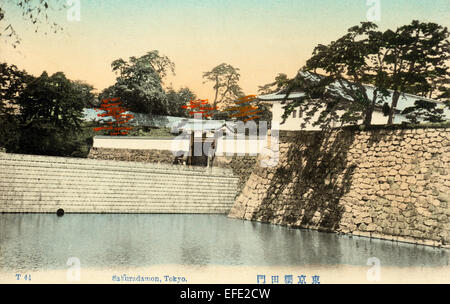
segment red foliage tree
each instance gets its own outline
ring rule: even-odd
[[[208,99],[204,99],[204,100],[199,99],[197,100],[191,100],[189,101],[189,105],[183,105],[182,108],[187,109],[192,109],[189,112],[190,115],[201,114],[203,119],[203,117],[208,117],[212,116],[212,111],[216,110],[216,108],[209,105]]]
[[[124,114],[128,110],[122,107],[119,98],[113,98],[111,99],[103,99],[100,108],[94,109],[97,111],[102,111],[106,112],[97,114],[98,117],[111,117],[111,121],[106,121],[106,125],[100,127],[94,128],[94,131],[106,130],[110,130],[108,135],[127,135],[128,131],[132,129],[132,127],[126,125],[130,120],[134,118],[134,115],[130,114]]]
[[[235,103],[238,106],[231,107],[224,109],[224,111],[228,111],[235,112],[234,114],[230,114],[230,118],[234,117],[238,118],[242,118],[244,122],[255,119],[260,118],[262,118],[256,114],[262,112],[262,110],[258,109],[260,108],[251,104],[256,100],[256,95],[247,95],[236,100]]]

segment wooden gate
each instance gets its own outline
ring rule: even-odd
[[[206,136],[206,132],[203,132],[201,137],[195,136],[193,131],[190,136],[190,142],[188,156],[187,161],[187,165],[198,166],[212,166],[212,161],[214,157],[216,142],[214,138],[210,138]]]

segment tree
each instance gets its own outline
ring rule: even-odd
[[[86,108],[92,108],[100,105],[97,94],[91,93],[94,89],[94,87],[90,84],[89,84],[84,81],[80,80],[76,80],[72,82],[74,89],[80,93],[80,96],[83,100]]]
[[[272,82],[258,87],[258,93],[262,95],[270,94],[278,92],[286,87],[290,80],[287,75],[288,74],[280,73],[274,78],[276,79]],[[271,128],[272,116],[273,118],[271,107],[273,106],[270,104],[264,103],[258,100],[256,104],[262,111],[260,114],[261,118],[257,121],[266,121],[268,128]]]
[[[9,151],[16,149],[20,135],[19,120],[18,122],[17,111],[18,111],[16,103],[17,99],[26,87],[26,85],[34,78],[24,71],[20,70],[14,65],[9,65],[5,63],[1,63],[0,66],[0,141],[0,147],[4,147]]]
[[[197,97],[189,88],[185,87],[180,89],[176,92],[173,88],[169,88],[167,93],[168,107],[168,114],[172,116],[183,117],[189,117],[188,111],[181,106],[187,105],[190,100],[195,100]]]
[[[278,92],[279,91],[289,82],[289,79],[287,75],[283,73],[279,73],[275,78],[274,82],[269,83],[258,87],[258,92],[262,95],[264,95]]]
[[[202,100],[200,99],[191,99],[193,100],[189,100],[188,104],[182,106],[183,110],[185,108],[188,113],[188,115],[192,115],[195,119],[201,119],[210,117],[214,115],[214,108],[212,108],[207,99]]]
[[[384,80],[378,72],[383,62],[375,60],[379,54],[379,40],[374,30],[377,26],[370,22],[362,22],[360,26],[355,26],[349,29],[347,34],[328,45],[319,45],[314,49],[312,57],[307,61],[305,66],[294,79],[285,84],[287,94],[297,87],[304,91],[305,96],[287,105],[283,117],[285,118],[298,106],[307,115],[307,122],[315,112],[320,111],[319,119],[313,125],[320,125],[324,128],[329,127],[334,121],[343,124],[355,124],[362,118],[366,126],[370,125],[374,108],[382,103],[388,92],[382,86],[376,86],[370,99],[365,83],[372,83],[380,84]],[[317,71],[323,71],[325,75],[319,75]],[[338,115],[338,111],[343,111],[342,115]]]
[[[390,107],[388,123],[392,125],[399,98],[402,93],[409,93],[431,98],[437,96],[435,91],[444,89],[443,84],[448,82],[450,76],[447,65],[450,58],[450,42],[448,41],[449,33],[447,29],[435,23],[426,23],[415,20],[410,24],[399,27],[395,32],[388,30],[383,33],[383,43],[381,51],[386,53],[385,60],[388,64],[385,73],[389,79],[387,88],[393,90],[391,107]],[[426,111],[430,109],[426,102],[419,102],[416,106],[418,111]]]
[[[271,129],[272,116],[273,118],[272,111],[272,105],[265,103],[262,102],[258,100],[256,100],[255,105],[261,112],[259,114],[260,117],[255,120],[256,123],[258,123],[258,127],[260,122],[267,122],[267,128]]]
[[[124,135],[128,135],[128,132],[133,128],[128,124],[134,117],[134,115],[125,113],[127,110],[121,107],[121,103],[117,97],[112,99],[106,99],[102,100],[100,107],[95,109],[105,112],[97,114],[97,116],[102,117],[109,117],[110,119],[106,121],[103,121],[103,126],[97,127],[93,129],[94,131],[109,130],[107,134],[111,136]]]
[[[418,118],[422,118],[426,121],[433,122],[444,122],[444,110],[437,107],[436,103],[424,100],[416,100],[414,106],[405,108],[402,112],[410,122],[416,124],[420,122]]]
[[[120,98],[126,108],[133,112],[166,115],[168,112],[167,100],[165,92],[162,86],[162,81],[169,71],[174,73],[174,63],[168,57],[160,55],[158,51],[154,50],[139,58],[131,57],[128,62],[121,59],[113,61],[111,65],[113,70],[118,76],[114,85],[104,90],[100,95],[100,99],[115,98]]]
[[[164,55],[160,55],[158,50],[153,50],[138,58],[134,57],[135,56],[130,57],[128,65],[123,59],[114,60],[111,65],[114,72],[119,71],[122,76],[122,74],[129,75],[137,71],[132,68],[141,67],[145,72],[145,68],[150,68],[158,74],[161,79],[165,78],[169,72],[175,75],[175,65],[168,57]]]
[[[449,55],[447,29],[432,23],[421,23],[414,21],[409,25],[400,27],[396,32],[389,30],[382,32],[376,30],[377,26],[370,22],[362,22],[360,26],[355,26],[349,29],[347,34],[326,46],[320,44],[314,49],[313,56],[307,61],[305,66],[295,78],[291,80],[285,86],[288,93],[295,88],[300,88],[305,92],[305,96],[287,105],[283,117],[285,118],[297,107],[301,107],[309,119],[316,111],[321,111],[318,120],[313,124],[325,127],[336,121],[343,123],[355,124],[362,119],[365,126],[370,126],[374,109],[388,106],[385,100],[390,97],[392,106],[387,108],[387,113],[389,117],[388,123],[392,123],[399,97],[403,93],[410,93],[422,96],[433,95],[432,90],[443,90],[443,85],[448,77],[448,68],[445,63]],[[417,103],[414,112],[422,106],[431,110],[425,103]],[[369,85],[373,86],[371,94],[367,94]],[[317,71],[322,71],[325,75],[319,75]],[[343,115],[337,115],[338,111],[342,111]],[[431,115],[424,118],[433,119]]]
[[[223,63],[213,68],[211,71],[209,71],[204,73],[202,78],[206,79],[205,82],[209,81],[214,83],[215,96],[212,105],[213,108],[216,108],[217,106],[222,107],[231,105],[235,99],[244,96],[241,88],[238,84],[239,78],[240,78],[239,69],[225,63]]]
[[[7,101],[14,102],[30,81],[34,79],[33,77],[24,71],[19,69],[14,65],[9,65],[6,63],[0,63],[0,101],[3,105]]]
[[[40,31],[43,24],[45,23],[50,26],[50,29],[55,33],[62,30],[62,27],[55,22],[49,21],[48,11],[52,6],[52,0],[20,0],[18,1],[9,1],[9,6],[6,2],[0,3],[0,27],[2,28],[0,31],[0,36],[5,36],[9,39],[13,39],[14,40],[12,44],[15,49],[21,41],[20,35],[17,33],[13,24],[8,18],[11,4],[21,8],[23,18],[34,26],[34,31],[36,32]],[[58,6],[61,8],[66,7],[56,2],[53,6]],[[44,27],[44,33],[47,34],[47,32]]]
[[[41,76],[30,82],[19,97],[17,102],[20,107],[20,122],[22,130],[22,135],[20,143],[20,152],[25,153],[51,155],[70,156],[76,152],[81,145],[79,136],[83,131],[82,121],[85,104],[84,98],[85,92],[81,91],[72,81],[68,80],[62,72],[58,72],[50,76],[44,71]]]

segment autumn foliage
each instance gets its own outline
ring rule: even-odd
[[[236,100],[235,102],[236,106],[227,108],[223,111],[230,111],[234,112],[234,114],[230,114],[230,118],[234,117],[239,118],[241,118],[244,122],[258,118],[260,118],[261,117],[256,114],[262,112],[258,107],[250,104],[256,100],[256,95],[247,95]]]
[[[203,117],[208,117],[213,116],[212,111],[216,110],[216,107],[209,106],[208,99],[199,99],[197,100],[190,100],[188,105],[183,105],[182,108],[185,109],[191,109],[189,112],[190,115],[201,114],[203,119]]]
[[[110,99],[103,99],[100,108],[94,109],[97,111],[105,111],[96,115],[99,117],[110,117],[112,121],[106,121],[104,126],[94,128],[94,131],[109,130],[109,135],[127,135],[128,131],[132,129],[132,127],[126,125],[130,120],[134,118],[134,115],[130,114],[126,114],[127,109],[121,107],[121,103],[118,98],[114,98]]]

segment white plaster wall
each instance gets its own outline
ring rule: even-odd
[[[187,150],[189,146],[189,139],[159,139],[143,138],[134,137],[126,138],[114,136],[106,137],[94,137],[93,147],[98,148],[128,149],[140,149],[147,150],[151,149],[176,151],[181,150]]]
[[[123,149],[139,149],[148,150],[153,149],[157,150],[182,151],[188,151],[189,147],[189,138],[181,139],[156,139],[132,137],[128,138],[112,136],[109,137],[105,136],[103,137],[94,137],[93,148],[100,148]],[[259,139],[232,139],[222,138],[218,140],[216,156],[239,154],[252,155],[257,155],[266,145],[266,137]]]
[[[312,123],[309,123],[302,129],[301,125],[305,118],[299,116],[299,108],[297,110],[295,119],[292,112],[288,118],[287,118],[285,123],[280,125],[280,130],[321,130],[319,126],[312,126]],[[382,125],[387,124],[388,117],[383,115],[383,113],[378,111],[374,111],[372,118],[372,125]],[[277,120],[281,123],[284,111],[282,107],[284,106],[279,103],[274,103],[272,108],[273,110],[273,121]],[[398,124],[408,120],[402,115],[397,114],[394,118],[394,123]],[[320,111],[319,111],[312,116],[311,122],[313,122],[317,120],[319,116]],[[338,111],[338,115],[342,115],[345,111]],[[357,123],[362,125],[362,119]],[[337,123],[334,127],[338,127]],[[450,117],[450,115],[447,116]]]

